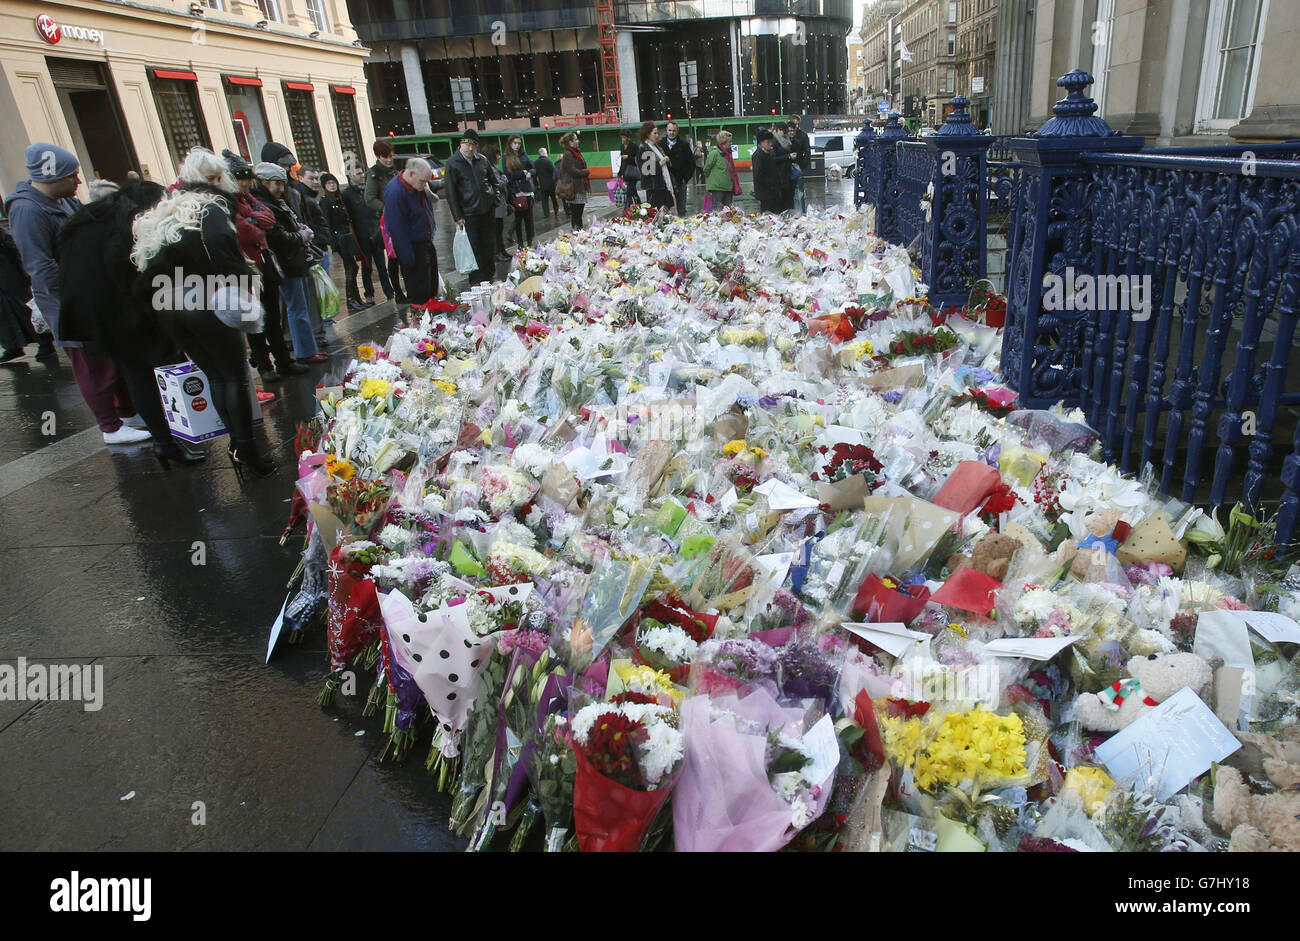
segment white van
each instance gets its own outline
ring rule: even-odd
[[[824,151],[825,166],[838,166],[844,169],[854,168],[856,160],[856,153],[854,149],[854,141],[860,130],[832,130],[814,132],[809,135],[811,144],[814,149]]]

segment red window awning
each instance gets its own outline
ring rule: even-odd
[[[347,86],[334,85],[330,87],[332,91],[340,94],[355,95],[356,91],[353,87]]]
[[[173,79],[180,80],[197,81],[197,76],[193,71],[173,70],[155,68],[152,70],[155,77],[161,79]]]
[[[284,84],[286,88],[296,90],[313,91],[315,86],[311,83],[289,81],[285,81]]]
[[[264,84],[260,78],[239,76],[229,75],[223,76],[227,82],[234,85],[261,87]]]

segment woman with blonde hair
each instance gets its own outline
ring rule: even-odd
[[[707,191],[712,200],[712,208],[715,210],[732,205],[734,196],[740,194],[740,183],[732,152],[733,135],[730,131],[720,130],[716,136],[717,146],[710,150],[704,167]]]
[[[272,473],[277,465],[259,454],[253,433],[252,400],[242,330],[261,330],[260,305],[256,299],[260,284],[254,268],[241,251],[234,222],[236,185],[223,159],[198,147],[187,156],[180,169],[181,184],[161,202],[135,219],[131,261],[140,273],[135,291],[153,310],[157,321],[207,377],[214,407],[230,434],[229,458],[240,477],[246,468],[261,477]]]

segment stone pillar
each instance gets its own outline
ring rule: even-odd
[[[960,95],[951,99],[953,110],[935,135],[924,140],[931,159],[933,193],[930,217],[922,243],[922,278],[929,287],[929,300],[935,306],[964,305],[969,296],[968,282],[985,277],[987,168],[986,156],[993,139],[980,133],[974,126],[968,111],[969,99]]]
[[[1093,343],[1095,326],[1085,313],[1045,307],[1045,275],[1064,277],[1067,268],[1090,272],[1093,256],[1089,233],[1084,167],[1079,156],[1085,152],[1129,152],[1142,149],[1144,138],[1121,136],[1095,115],[1096,103],[1082,93],[1094,78],[1077,68],[1061,77],[1057,83],[1069,92],[1053,109],[1056,116],[1044,124],[1033,137],[1013,139],[1011,145],[1025,169],[1011,225],[1012,241],[1007,273],[1007,320],[1003,338],[1002,369],[1007,382],[1019,391],[1023,408],[1044,408],[1063,400],[1068,405],[1080,404],[1083,372]]]
[[[404,43],[401,49],[403,68],[408,100],[415,134],[420,135],[428,135],[432,133],[431,120],[422,70],[422,59],[418,43]]]
[[[1266,22],[1262,24],[1256,52],[1259,60],[1253,105],[1250,115],[1228,131],[1231,136],[1240,141],[1267,141],[1300,138],[1300,86],[1296,81],[1296,51],[1300,46],[1300,3],[1275,1],[1268,4]]]
[[[1161,99],[1166,79],[1165,63],[1176,27],[1185,33],[1186,21],[1173,22],[1175,0],[1146,0],[1136,4],[1117,4],[1110,44],[1109,73],[1105,89],[1104,113],[1107,123],[1124,134],[1156,137],[1162,133]]]
[[[744,115],[742,87],[741,52],[741,39],[738,20],[734,18],[729,22],[730,32],[730,54],[733,95],[733,113],[738,116]]]
[[[621,120],[625,123],[640,123],[639,98],[635,52],[632,33],[627,31],[618,31],[616,35],[622,108]]]

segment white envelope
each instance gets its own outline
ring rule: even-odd
[[[879,647],[897,658],[901,658],[910,651],[913,646],[923,642],[927,647],[932,635],[908,629],[904,624],[897,622],[883,622],[881,623],[841,623],[844,629]]]
[[[1042,661],[1048,661],[1063,650],[1083,638],[1075,636],[1054,638],[1004,638],[991,641],[985,645],[985,652],[993,656],[1008,657],[1020,657]]]
[[[1287,616],[1279,613],[1255,611],[1237,611],[1231,613],[1245,622],[1248,626],[1265,639],[1273,643],[1285,643],[1300,644],[1300,624]]]
[[[754,488],[753,492],[765,496],[771,509],[775,511],[810,508],[816,508],[820,505],[818,500],[804,495],[799,491],[776,479],[771,479]]]
[[[1172,696],[1139,716],[1133,723],[1097,747],[1095,752],[1117,780],[1132,779],[1140,790],[1153,789],[1161,802],[1181,790],[1211,767],[1213,763],[1220,762],[1240,748],[1241,744],[1205,703],[1189,688],[1185,687]]]

